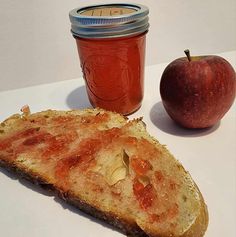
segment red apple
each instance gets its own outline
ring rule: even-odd
[[[163,72],[160,83],[160,93],[164,107],[171,118],[179,124],[187,128],[204,128],[212,126],[218,122],[222,118],[232,105],[235,98],[236,90],[236,75],[232,66],[224,58],[217,56],[199,56],[191,57],[189,51],[190,50],[185,50],[187,57],[179,58],[170,63]]]

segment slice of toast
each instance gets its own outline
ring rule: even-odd
[[[148,134],[141,119],[129,121],[121,115],[99,109],[89,109],[85,110],[61,111],[50,110],[33,114],[26,112],[14,115],[0,124],[0,165],[39,185],[54,191],[57,195],[85,212],[116,226],[129,236],[156,237],[165,237],[170,236],[177,237],[200,237],[204,235],[208,224],[208,216],[207,209],[200,191],[188,173],[176,159],[170,154],[166,148]]]

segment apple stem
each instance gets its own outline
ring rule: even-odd
[[[188,49],[184,50],[184,51],[187,57],[189,62],[192,60],[191,58],[189,49]]]

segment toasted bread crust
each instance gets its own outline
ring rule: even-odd
[[[200,196],[201,202],[200,200],[201,205],[199,210],[199,214],[195,221],[189,229],[185,232],[183,234],[181,237],[191,237],[195,236],[196,237],[200,237],[204,236],[205,233],[207,228],[209,219],[208,216],[208,210],[203,198],[202,194],[200,192]]]
[[[121,215],[120,213],[116,213],[113,209],[107,211],[98,207],[100,205],[94,205],[84,197],[76,195],[73,190],[66,190],[62,187],[51,180],[46,178],[42,175],[27,168],[27,166],[23,166],[15,161],[7,158],[0,151],[0,166],[3,167],[13,173],[28,180],[33,183],[53,192],[62,199],[78,208],[84,212],[104,221],[121,230],[121,231],[129,236],[138,237],[194,237],[202,237],[206,230],[208,223],[208,212],[202,196],[195,183],[191,180],[191,187],[196,193],[197,199],[193,201],[197,206],[197,211],[193,209],[194,211],[198,213],[194,219],[193,223],[191,223],[180,233],[176,234],[168,229],[164,230],[159,230],[144,223],[138,223],[135,219],[128,215]],[[13,129],[17,130],[18,122],[20,125],[21,121],[38,118],[46,116],[55,117],[63,115],[64,116],[69,116],[72,114],[77,116],[81,116],[88,114],[95,117],[101,113],[107,113],[102,110],[96,108],[95,110],[71,111],[54,111],[50,110],[30,115],[16,115],[12,116],[3,122],[4,124],[3,128],[6,134]],[[162,146],[153,138],[147,134],[140,119],[133,121],[133,126],[141,135],[142,133],[141,139],[147,139],[152,145],[157,147],[166,158],[168,160],[173,160],[172,156],[166,148]],[[109,112],[109,115],[114,116],[113,119],[118,121],[114,126],[123,126],[127,123],[125,118],[117,114]],[[178,169],[189,179],[191,179],[190,175],[185,171],[179,162],[175,161],[174,160],[177,171]],[[105,127],[113,128],[113,122],[111,118],[107,126],[105,122]],[[100,122],[96,122],[96,126],[100,126]],[[103,130],[104,124],[101,127]]]

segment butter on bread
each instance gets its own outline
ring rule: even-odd
[[[129,236],[156,237],[203,237],[208,224],[208,213],[202,195],[190,175],[165,147],[147,133],[145,126],[141,119],[130,120],[118,114],[100,109],[86,109],[84,110],[60,111],[51,110],[30,114],[29,110],[20,114],[14,115],[2,122],[0,126],[0,165],[38,185],[49,187],[61,198],[89,214],[105,221],[118,228]]]

